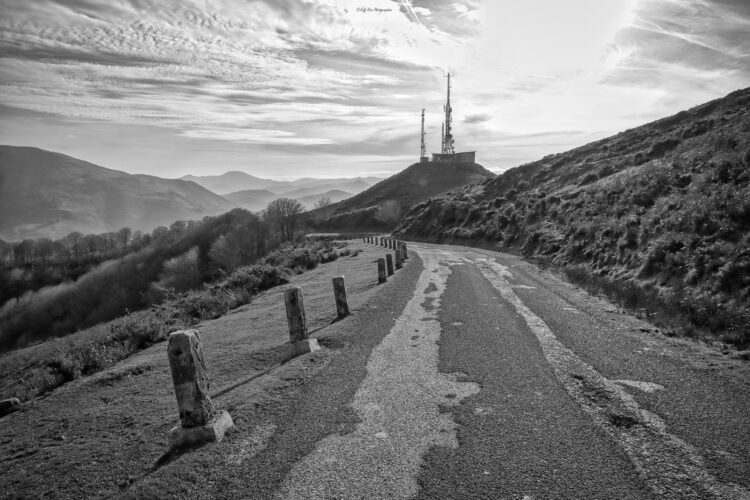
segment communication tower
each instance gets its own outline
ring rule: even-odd
[[[447,75],[447,98],[446,103],[444,106],[445,115],[444,130],[442,140],[441,154],[455,154],[454,145],[454,140],[452,134],[452,118],[451,116],[452,110],[450,102],[450,76],[451,78],[450,71]]]

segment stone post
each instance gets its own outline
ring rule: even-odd
[[[284,297],[290,338],[290,342],[292,347],[290,357],[294,357],[309,352],[313,352],[320,349],[316,339],[309,338],[308,333],[302,291],[297,287],[293,287],[285,290]]]
[[[400,247],[397,247],[395,253],[395,267],[397,270],[402,268],[403,261],[402,256],[402,252]]]
[[[233,425],[232,419],[226,411],[217,412],[208,394],[209,384],[200,338],[197,330],[180,330],[169,335],[167,351],[181,423],[169,431],[169,443],[171,447],[180,447],[204,442],[221,441],[226,430]]]
[[[386,254],[387,270],[388,276],[392,276],[394,274],[393,263],[393,257],[391,253]]]
[[[379,258],[377,262],[378,264],[378,283],[381,284],[385,283],[387,278],[386,277],[386,268],[385,259],[381,258]]]
[[[332,280],[337,313],[337,317],[340,319],[346,317],[349,313],[344,277],[340,276],[341,277],[334,277]]]
[[[0,401],[0,417],[4,416],[13,412],[17,411],[21,408],[21,404],[19,398],[8,398]]]

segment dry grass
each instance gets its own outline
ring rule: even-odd
[[[155,344],[91,376],[83,376],[26,405],[22,411],[4,417],[0,429],[0,454],[3,458],[3,494],[13,497],[89,498],[123,493],[132,483],[144,480],[155,461],[165,452],[167,431],[178,419],[176,406],[164,344]],[[221,448],[228,453],[201,453],[177,463],[180,481],[159,482],[162,493],[178,497],[189,493],[180,488],[207,480],[208,455],[223,462],[210,464],[219,467],[233,467],[254,428],[252,416],[256,406],[275,399],[284,388],[298,385],[302,377],[324,365],[333,345],[342,345],[353,332],[347,329],[347,320],[335,322],[336,314],[331,285],[333,276],[345,275],[350,308],[355,315],[374,294],[385,292],[392,283],[378,287],[374,261],[384,253],[384,249],[360,243],[350,243],[351,254],[292,277],[288,285],[302,287],[310,330],[330,349],[312,356],[300,358],[248,384],[243,384],[214,399],[217,406],[231,410],[236,426]],[[288,334],[281,286],[261,293],[249,304],[241,306],[218,318],[192,325],[200,331],[213,394],[221,393],[241,380],[262,372],[275,365],[285,356]]]
[[[604,293],[636,312],[643,308],[676,335],[726,342],[745,349],[750,343],[750,143],[750,88],[713,102],[581,147],[509,170],[492,180],[417,205],[402,221],[396,232],[416,239],[462,243],[518,253],[555,266],[590,290]]]
[[[251,301],[252,297],[263,291],[288,282],[291,277],[351,253],[344,242],[333,245],[324,239],[301,247],[287,246],[268,255],[260,264],[241,268],[222,281],[198,290],[172,296],[149,310],[139,311],[66,337],[5,354],[0,357],[0,398],[15,397],[25,401],[46,393],[79,377],[94,374],[156,343],[164,341],[171,332],[188,327],[200,321],[219,317],[234,309]]]

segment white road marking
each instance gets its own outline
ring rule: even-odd
[[[287,499],[334,498],[410,498],[418,493],[417,477],[422,463],[422,456],[433,446],[458,447],[452,414],[440,411],[440,406],[457,405],[463,399],[480,391],[477,384],[457,381],[459,374],[446,375],[438,371],[438,346],[441,330],[437,315],[451,266],[463,262],[449,252],[427,251],[420,253],[425,269],[420,276],[413,296],[389,333],[373,351],[367,364],[367,375],[356,392],[352,405],[361,420],[354,431],[345,435],[334,434],[321,440],[314,451],[295,464],[285,480],[276,497]],[[427,296],[424,292],[431,283],[437,288],[437,293],[431,292],[435,299],[428,310],[423,305]],[[417,331],[420,336],[414,348],[411,338]]]
[[[511,285],[512,288],[519,289],[536,289],[536,287],[532,286],[524,285],[520,285],[520,284],[518,285]]]
[[[614,380],[615,383],[635,388],[647,393],[652,393],[659,390],[664,390],[664,386],[656,383],[650,382],[628,380],[624,379],[620,379],[618,380]]]
[[[543,352],[555,375],[568,392],[591,417],[601,427],[620,444],[653,492],[658,496],[672,498],[703,498],[750,499],[750,492],[739,484],[719,482],[705,467],[703,458],[695,447],[666,431],[665,423],[659,416],[640,408],[634,398],[614,382],[606,378],[561,343],[545,322],[526,306],[515,293],[507,279],[512,276],[507,267],[492,260],[477,259],[477,267],[503,298],[513,305],[517,313],[522,317],[541,345]]]

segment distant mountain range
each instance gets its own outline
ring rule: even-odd
[[[86,234],[115,231],[125,226],[135,230],[150,231],[159,226],[167,226],[178,220],[197,220],[209,215],[217,215],[238,207],[256,211],[264,209],[269,202],[280,197],[295,198],[310,210],[320,198],[325,197],[337,202],[363,191],[381,179],[374,177],[327,179],[302,178],[295,181],[279,181],[261,178],[235,171],[218,176],[197,177],[188,175],[180,179],[167,179],[146,175],[134,175],[106,168],[62,154],[31,147],[0,146],[0,239],[8,241],[45,237],[56,239],[75,231]]]
[[[105,168],[62,154],[31,147],[0,146],[0,238],[9,241],[41,237],[60,238],[74,231],[85,233],[103,233],[126,227],[136,230],[150,230],[162,225],[167,226],[178,220],[196,220],[208,215],[217,215],[237,207],[234,203],[192,182],[145,175],[133,175]]]
[[[230,171],[218,176],[199,176],[187,175],[180,178],[181,180],[192,181],[220,195],[226,195],[249,190],[267,190],[277,195],[295,198],[317,194],[321,194],[327,191],[339,190],[355,194],[360,192],[379,182],[383,178],[371,177],[322,179],[303,178],[292,181],[280,181],[256,177],[239,171]]]

